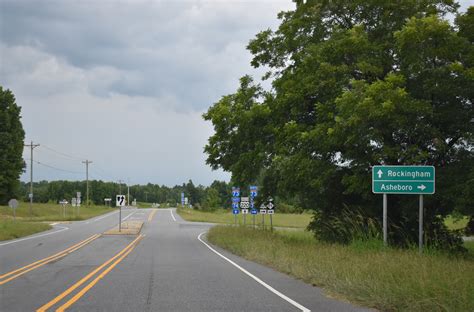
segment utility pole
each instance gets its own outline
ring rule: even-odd
[[[86,160],[81,162],[85,164],[86,164],[86,207],[90,206],[89,205],[89,187],[88,170],[89,164],[93,162],[92,161]]]
[[[40,146],[40,144],[33,144],[33,141],[31,141],[31,144],[27,144],[23,146],[28,147],[30,147],[30,190],[29,197],[30,201],[29,210],[29,215],[30,217],[32,216],[32,212],[33,194],[33,149],[36,147]]]
[[[124,180],[118,180],[119,184],[119,195],[121,195],[121,185],[123,181]]]
[[[127,206],[131,205],[130,204],[130,179],[128,179],[127,188]]]

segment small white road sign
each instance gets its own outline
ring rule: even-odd
[[[270,215],[274,214],[274,210],[272,209],[268,209],[267,214],[271,214]]]
[[[10,208],[15,209],[18,207],[18,201],[15,199],[11,199],[8,203],[8,204]]]
[[[265,209],[260,209],[260,214],[264,214],[262,215],[267,214],[267,210]]]
[[[116,206],[119,207],[124,207],[126,204],[126,199],[125,195],[116,195]]]
[[[247,209],[242,209],[241,212],[243,214],[248,214],[249,212],[249,210]]]

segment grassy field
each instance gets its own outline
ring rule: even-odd
[[[389,248],[384,248],[381,242],[359,243],[347,246],[330,245],[319,242],[308,232],[298,231],[282,231],[272,232],[240,227],[216,226],[208,232],[208,240],[212,243],[245,258],[258,262],[294,276],[308,283],[322,287],[333,297],[346,299],[364,306],[371,307],[385,311],[474,311],[474,259],[473,255],[462,258],[431,252],[421,255],[415,250],[400,250]],[[467,246],[471,251],[474,246],[469,242]]]
[[[19,221],[15,222],[12,220],[0,220],[0,241],[5,240],[13,239],[33,234],[38,232],[45,231],[51,229],[50,225],[46,223],[34,222],[23,222]]]
[[[13,210],[7,206],[0,206],[0,241],[16,238],[29,235],[50,229],[52,227],[46,222],[59,221],[71,221],[88,219],[108,212],[114,211],[114,209],[104,206],[91,206],[89,207],[81,206],[79,216],[77,213],[77,208],[69,206],[71,205],[66,206],[66,214],[64,217],[62,207],[58,204],[43,204],[35,203],[32,207],[32,215],[29,214],[29,203],[20,203],[16,211],[16,221],[13,221]]]
[[[70,205],[66,205],[66,214],[64,217],[61,205],[48,203],[46,204],[38,203],[34,203],[32,207],[32,216],[29,215],[29,203],[25,203],[21,202],[16,210],[16,214],[17,220],[24,221],[22,220],[33,221],[65,221],[82,220],[91,218],[108,212],[114,211],[114,209],[106,206],[92,206],[86,207],[82,205],[80,208],[80,215],[77,214],[77,207],[73,207]],[[13,218],[13,214],[12,209],[7,206],[0,206],[0,220],[8,220]]]
[[[227,224],[234,224],[234,216],[229,210],[220,209],[214,212],[205,212],[197,210],[185,208],[179,208],[177,211],[181,217],[187,221],[204,222]],[[312,215],[307,213],[301,214],[278,214],[273,215],[273,226],[278,227],[306,228],[310,221],[311,221]],[[253,221],[252,215],[248,214],[246,218],[247,225],[251,225]],[[256,215],[256,224],[261,226],[262,219],[262,215]],[[243,215],[239,214],[237,218],[239,224],[243,224]],[[268,214],[265,218],[266,225],[269,226],[269,217]]]

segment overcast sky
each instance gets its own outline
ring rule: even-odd
[[[81,163],[82,159],[91,159],[90,178],[109,180],[129,180],[131,184],[156,183],[170,185],[179,184],[191,179],[197,184],[209,185],[213,180],[229,180],[230,175],[221,171],[212,171],[205,163],[203,148],[212,132],[211,124],[203,121],[201,114],[223,95],[234,92],[242,75],[254,72],[249,64],[251,56],[245,48],[249,40],[262,30],[278,27],[276,15],[279,11],[293,8],[292,2],[284,0],[252,1],[45,1],[0,1],[0,85],[13,91],[22,110],[22,120],[28,142],[32,140],[42,145],[34,149],[34,168],[34,180],[85,179],[85,165]],[[30,152],[27,147],[23,154],[28,163],[28,171],[21,179],[28,182]]]
[[[229,180],[230,175],[221,171],[212,171],[205,163],[203,148],[212,132],[212,126],[202,120],[201,114],[223,95],[234,92],[238,86],[238,79],[246,73],[256,74],[249,64],[251,56],[245,48],[249,40],[260,31],[278,26],[277,12],[294,8],[294,4],[289,0],[179,1],[175,0],[149,1],[74,1],[70,0],[44,1],[0,0],[0,85],[13,91],[22,110],[22,121],[26,134],[26,141],[42,144],[34,150],[34,172],[34,180],[81,180],[85,178],[85,166],[80,160],[91,159],[90,178],[112,181],[121,179],[132,184],[157,183],[171,186],[191,179],[197,184],[209,185],[213,180]],[[26,148],[23,155],[28,164],[28,171],[21,179],[28,182],[30,150]],[[464,8],[474,4],[474,0],[460,1]]]

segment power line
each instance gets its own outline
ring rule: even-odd
[[[50,147],[43,145],[42,145],[44,148],[62,156],[69,158],[69,159],[78,160],[82,161],[84,158],[81,158],[71,155],[58,151]]]
[[[77,174],[81,174],[84,172],[72,171],[63,169],[55,167],[45,163],[33,160],[34,163],[41,165],[45,167],[59,171],[70,173]],[[26,158],[27,160],[31,160],[30,158]]]

